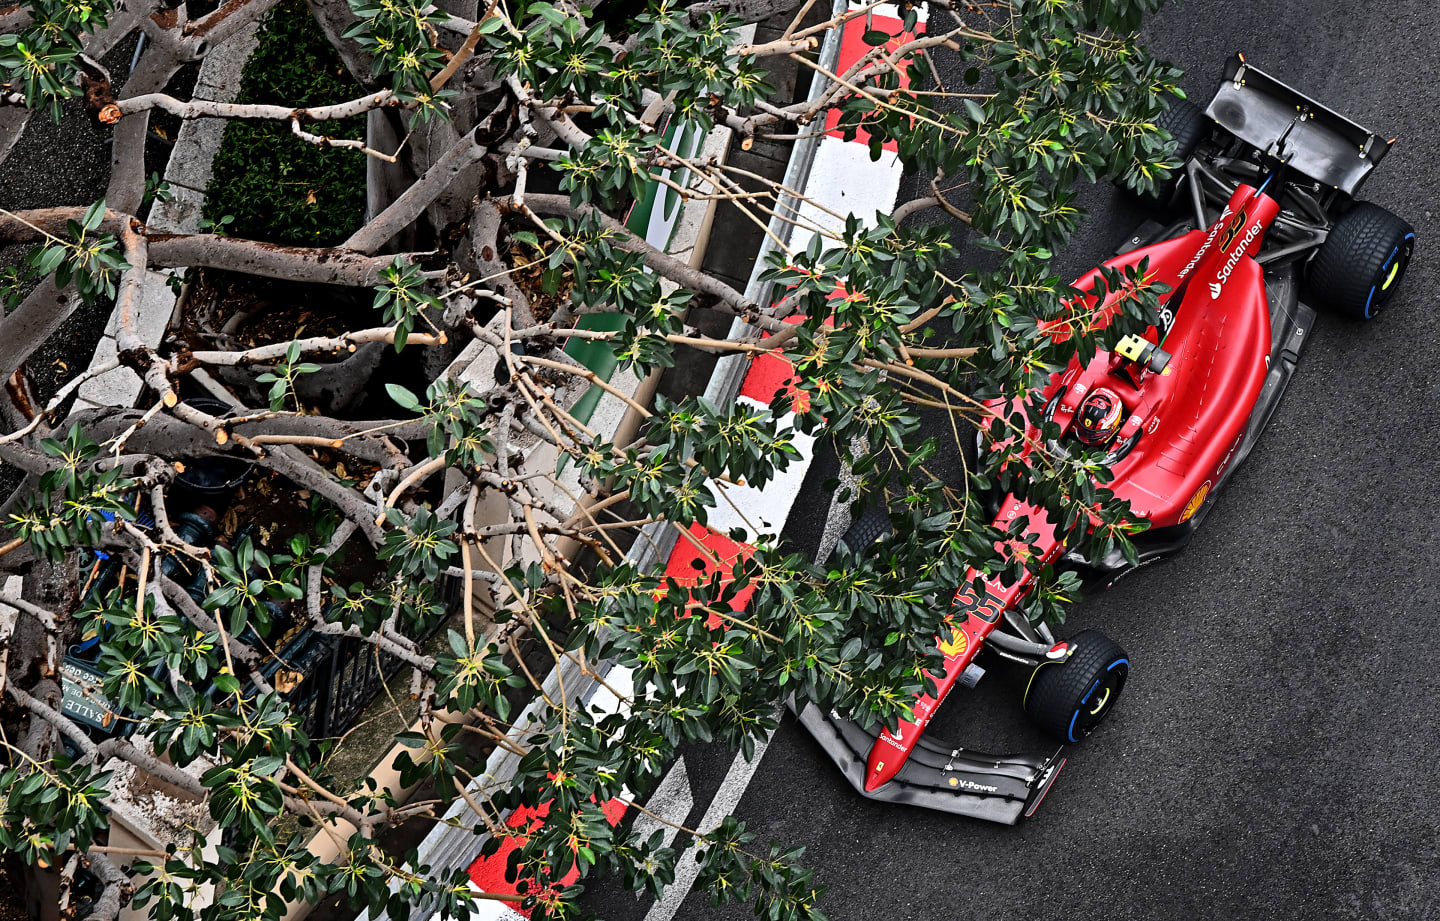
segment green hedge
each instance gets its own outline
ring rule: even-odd
[[[293,245],[329,245],[343,241],[363,223],[365,203],[365,155],[353,150],[322,148],[294,137],[288,122],[230,122],[214,164],[204,216],[214,223],[231,214],[235,220],[223,228],[231,235]],[[245,69],[237,102],[304,107],[342,102],[362,94],[302,1],[283,0],[262,27],[258,46]],[[311,132],[353,139],[364,138],[365,116],[310,125]]]

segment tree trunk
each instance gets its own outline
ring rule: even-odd
[[[0,379],[8,379],[34,351],[51,337],[78,304],[78,298],[72,298],[58,288],[53,275],[43,280],[21,303],[13,312],[0,318]]]
[[[73,624],[67,617],[62,620],[59,635],[52,637],[35,617],[21,616],[11,639],[7,669],[7,680],[29,692],[32,697],[54,709],[60,709],[62,694],[58,678],[59,659],[69,639],[67,629]],[[21,598],[53,612],[73,611],[79,601],[78,556],[70,553],[62,561],[36,560],[25,580]],[[60,737],[57,729],[45,720],[32,717],[21,738],[20,747],[41,763],[47,763],[60,748]]]
[[[374,92],[384,88],[384,84],[373,76],[373,57],[352,40],[344,37],[344,32],[357,21],[346,0],[306,0],[311,12],[330,44],[334,47],[353,78],[368,92]]]

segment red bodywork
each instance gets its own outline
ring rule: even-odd
[[[1272,328],[1261,266],[1254,259],[1279,208],[1273,199],[1249,185],[1241,185],[1212,226],[1123,254],[1105,263],[1113,269],[1131,268],[1148,259],[1146,278],[1172,288],[1160,298],[1162,309],[1175,311],[1168,333],[1152,326],[1145,337],[1173,355],[1166,374],[1143,372],[1136,383],[1129,373],[1119,373],[1125,361],[1103,350],[1084,366],[1077,360],[1051,378],[1041,393],[1045,404],[1064,389],[1052,419],[1065,430],[1089,389],[1102,384],[1119,393],[1128,410],[1116,443],[1141,433],[1133,449],[1111,466],[1115,478],[1107,486],[1155,529],[1187,521],[1203,506],[1244,435],[1268,370]],[[873,791],[892,779],[906,761],[937,708],[1008,608],[1029,590],[1030,575],[1009,586],[972,569],[955,599],[953,636],[939,639],[945,657],[935,696],[923,695],[914,704],[915,722],[902,721],[896,734],[883,730],[869,755],[865,787]],[[996,522],[1003,527],[1018,516],[1029,518],[1032,539],[1045,563],[1060,555],[1065,543],[1042,511],[1010,495],[1002,504]],[[1112,319],[1117,292],[1099,301],[1087,293],[1082,301],[1095,307],[1092,323],[1103,328]],[[1075,282],[1081,292],[1105,285],[1097,269]],[[968,585],[980,579],[980,597]]]

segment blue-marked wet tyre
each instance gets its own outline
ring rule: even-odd
[[[1359,202],[1342,216],[1312,258],[1307,271],[1307,300],[1332,312],[1357,320],[1372,319],[1398,289],[1413,254],[1416,233],[1408,223],[1380,206],[1367,202]]]
[[[1065,658],[1043,663],[1034,670],[1025,690],[1024,708],[1032,720],[1044,731],[1063,742],[1077,742],[1089,735],[1109,714],[1116,704],[1128,676],[1129,662],[1126,651],[1098,630],[1085,630],[1069,640]]]

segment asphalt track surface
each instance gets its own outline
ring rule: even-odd
[[[1120,706],[1096,736],[1071,749],[1069,763],[1034,820],[1012,828],[865,800],[852,790],[814,741],[787,715],[736,812],[763,839],[807,847],[805,860],[829,891],[822,905],[832,919],[1033,919],[1037,918],[1440,919],[1440,659],[1435,652],[1440,505],[1440,336],[1434,324],[1440,244],[1437,92],[1425,76],[1439,59],[1440,27],[1428,0],[1191,2],[1166,6],[1145,29],[1150,47],[1186,69],[1190,98],[1208,101],[1224,57],[1235,50],[1321,101],[1399,141],[1364,193],[1409,220],[1418,233],[1417,257],[1400,292],[1378,319],[1364,326],[1322,317],[1275,419],[1183,555],[1138,573],[1073,612],[1061,635],[1098,625],[1126,647],[1135,666]],[[981,750],[1008,751],[1039,745],[1005,679],[986,678],[975,692],[955,691],[930,732]],[[1086,195],[1091,216],[1057,265],[1071,276],[1104,258],[1144,213],[1107,187]],[[817,544],[829,502],[816,487],[834,469],[819,459],[786,533],[803,547]],[[698,818],[731,758],[688,753]],[[752,918],[745,905],[715,909],[697,889],[676,916],[687,921]],[[601,897],[595,907],[610,919],[644,916],[642,903]]]

